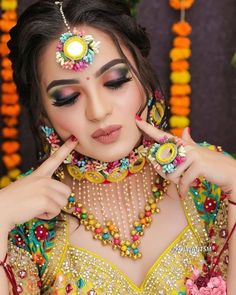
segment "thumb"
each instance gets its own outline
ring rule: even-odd
[[[187,127],[185,128],[184,129],[182,135],[182,139],[187,142],[190,143],[195,143],[191,137],[190,133],[190,129],[191,128]]]

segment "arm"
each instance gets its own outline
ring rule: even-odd
[[[227,278],[227,287],[228,295],[232,295],[235,294],[236,286],[236,279],[235,281],[236,273],[236,233],[235,230],[229,242],[229,262]],[[236,205],[230,204],[229,202],[228,228],[229,232],[230,232],[234,225],[236,221]],[[236,202],[236,183],[234,179],[232,179],[232,186],[233,184],[231,198],[230,198],[235,204]],[[235,166],[235,171],[234,175],[236,175],[236,168]]]
[[[9,295],[10,291],[9,290],[8,284],[8,280],[5,272],[3,268],[4,267],[0,267],[0,294],[5,295]],[[1,229],[0,238],[0,260],[3,261],[7,252],[8,235],[7,231],[5,234]],[[1,228],[2,230],[2,225]]]

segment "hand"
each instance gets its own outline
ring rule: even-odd
[[[0,191],[0,212],[1,210],[0,225],[1,231],[9,232],[16,224],[20,224],[36,217],[44,219],[51,219],[59,214],[62,208],[67,204],[67,200],[71,193],[71,188],[64,184],[52,178],[53,173],[60,165],[71,151],[74,149],[78,142],[72,136],[57,151],[32,173],[8,186]]]
[[[194,184],[197,177],[205,177],[207,180],[220,186],[223,191],[228,192],[233,190],[235,180],[234,179],[236,172],[236,161],[233,159],[221,153],[207,149],[206,147],[202,147],[195,143],[191,137],[188,131],[189,128],[185,128],[182,138],[178,140],[179,144],[183,144],[186,151],[186,160],[178,166],[175,172],[169,174],[165,174],[160,170],[157,171],[161,176],[173,182],[179,186],[179,192],[181,197],[186,197],[189,187]],[[157,142],[166,135],[169,138],[174,136],[156,128],[145,121],[136,120],[136,123],[139,129]]]

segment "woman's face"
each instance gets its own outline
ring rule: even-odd
[[[46,111],[50,122],[63,141],[67,139],[72,135],[76,136],[79,142],[75,150],[81,154],[88,156],[95,159],[108,162],[120,159],[128,155],[140,140],[141,134],[136,125],[135,120],[135,116],[146,99],[142,86],[121,57],[117,49],[108,35],[97,29],[88,26],[78,27],[78,30],[84,30],[86,34],[93,35],[94,41],[101,41],[99,52],[95,57],[93,64],[85,70],[81,72],[75,72],[71,70],[63,69],[56,61],[55,54],[58,41],[53,41],[45,50],[40,61],[41,83],[43,102]],[[122,47],[124,53],[132,65],[136,67],[131,54],[126,48]]]

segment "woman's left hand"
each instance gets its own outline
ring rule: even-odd
[[[186,160],[177,167],[176,171],[171,173],[165,174],[159,169],[158,173],[165,178],[173,182],[179,186],[179,192],[181,197],[186,197],[189,187],[194,184],[196,178],[203,177],[209,181],[220,186],[223,191],[229,193],[235,190],[236,161],[233,159],[219,152],[211,150],[205,147],[200,146],[190,137],[189,128],[185,128],[181,139],[176,138],[186,151]],[[159,143],[161,138],[167,137],[169,138],[174,136],[156,128],[145,121],[136,119],[136,123],[139,129],[158,143]],[[236,197],[232,195],[232,197]]]

